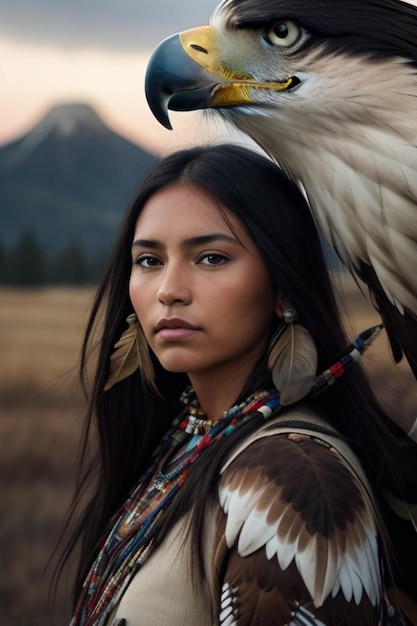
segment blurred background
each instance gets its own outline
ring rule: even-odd
[[[68,623],[71,571],[66,572],[53,603],[48,599],[48,588],[55,578],[54,563],[46,567],[56,545],[71,495],[85,406],[76,375],[81,340],[95,288],[131,194],[156,157],[188,144],[238,137],[203,113],[171,114],[174,131],[163,130],[148,111],[143,88],[145,69],[151,52],[161,39],[175,32],[207,22],[217,0],[66,0],[0,0],[0,62],[2,82],[0,101],[0,551],[0,624],[18,626],[56,626]],[[365,359],[376,390],[394,418],[406,428],[414,421],[417,405],[417,386],[405,364],[392,365],[386,337],[380,338]],[[373,309],[343,269],[333,272],[349,332],[353,334],[380,320]]]

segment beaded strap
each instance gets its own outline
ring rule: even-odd
[[[357,361],[365,351],[373,342],[380,333],[383,328],[382,324],[367,329],[358,335],[348,348],[344,355],[336,362],[321,374],[316,377],[311,393],[313,395],[317,395],[322,392],[328,387],[334,384],[339,377],[345,373],[347,369]]]

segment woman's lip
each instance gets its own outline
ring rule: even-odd
[[[178,340],[187,338],[197,333],[198,329],[197,328],[181,327],[170,328],[168,327],[162,327],[157,333],[158,337],[164,340]]]
[[[155,328],[155,332],[161,339],[168,340],[176,340],[188,338],[198,332],[199,328],[182,319],[174,318],[169,319],[160,319]]]
[[[197,327],[186,321],[179,318],[164,318],[159,320],[155,327],[156,333],[164,329],[175,329],[179,328],[186,329],[197,330]]]

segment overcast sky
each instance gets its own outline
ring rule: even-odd
[[[74,48],[87,45],[104,49],[137,50],[152,46],[162,38],[174,32],[207,22],[210,15],[217,4],[216,0],[0,0],[0,34],[29,42],[55,44],[61,47]]]
[[[143,81],[147,63],[152,50],[163,38],[181,30],[208,23],[209,17],[218,4],[218,0],[0,0],[0,68],[2,76],[2,90],[0,98],[0,144],[4,144],[25,132],[51,105],[65,101],[89,101],[115,129],[137,141],[172,142],[174,133],[162,130],[149,114],[143,92]],[[192,124],[193,114],[183,115],[173,128],[184,134],[183,129]]]

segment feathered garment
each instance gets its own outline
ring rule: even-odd
[[[389,601],[383,581],[386,564],[377,515],[366,479],[350,449],[326,425],[309,412],[292,410],[285,415],[286,426],[280,426],[284,418],[278,418],[247,438],[235,451],[222,470],[217,497],[207,504],[207,532],[204,549],[206,566],[206,578],[200,585],[193,583],[190,568],[192,558],[188,516],[179,521],[131,582],[109,623],[116,625],[124,618],[127,626],[380,626],[399,626],[416,622],[401,618],[394,608],[398,597],[391,591]]]

